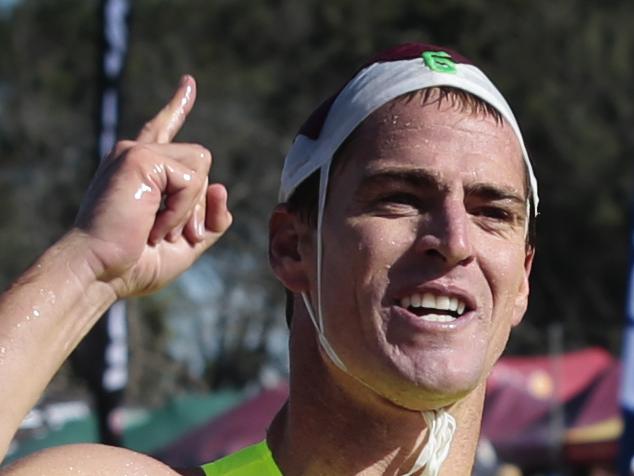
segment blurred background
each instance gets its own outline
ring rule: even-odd
[[[203,423],[243,409],[262,410],[262,426],[283,400],[287,374],[286,333],[283,290],[269,271],[266,252],[268,215],[275,204],[282,159],[297,129],[312,110],[337,89],[374,51],[409,40],[450,46],[476,61],[505,94],[519,119],[540,185],[541,203],[530,309],[521,326],[514,331],[502,369],[492,381],[487,416],[505,409],[517,416],[519,394],[493,404],[498,384],[523,392],[542,406],[517,433],[531,441],[533,453],[508,448],[516,436],[485,433],[482,453],[495,469],[480,468],[481,474],[502,474],[501,459],[521,467],[525,474],[611,474],[620,427],[617,400],[628,271],[630,212],[633,192],[634,112],[634,5],[631,1],[517,0],[376,0],[371,3],[360,0],[134,0],[127,15],[127,56],[117,84],[120,97],[119,137],[130,138],[169,98],[182,73],[191,73],[198,80],[198,100],[178,140],[205,144],[215,154],[211,180],[226,183],[235,223],[219,244],[178,281],[157,295],[127,302],[128,375],[115,420],[123,444],[165,456]],[[72,223],[83,193],[97,165],[103,53],[103,3],[96,0],[0,0],[0,284],[3,289]],[[80,367],[92,359],[81,357],[60,370],[38,408],[30,415],[12,446],[12,459],[45,444],[98,438],[93,410],[98,400]],[[593,461],[570,460],[570,433],[592,397],[599,409],[615,411],[587,421],[607,425],[598,430],[607,448],[584,447],[580,454],[599,453]],[[216,456],[225,450],[215,448],[200,457]]]

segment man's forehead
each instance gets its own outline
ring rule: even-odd
[[[448,88],[431,88],[412,92],[391,100],[374,111],[362,121],[358,128],[378,127],[407,130],[421,129],[427,125],[437,123],[439,118],[443,120],[449,119],[451,125],[459,128],[472,129],[480,121],[484,121],[499,125],[499,130],[491,130],[494,134],[505,133],[504,128],[510,128],[509,124],[496,109],[477,97],[465,92]],[[479,121],[464,120],[476,118]],[[423,115],[425,120],[419,120]]]
[[[451,99],[441,100],[436,93],[424,100],[416,95],[409,97],[395,99],[375,111],[359,125],[340,150],[340,155],[353,155],[357,152],[364,156],[366,161],[375,158],[388,157],[397,158],[402,149],[415,149],[414,154],[423,153],[450,153],[457,148],[467,154],[472,153],[476,159],[479,153],[489,154],[493,150],[500,155],[506,156],[520,168],[523,160],[521,146],[510,125],[502,118],[486,110],[468,107]]]

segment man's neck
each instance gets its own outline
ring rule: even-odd
[[[292,359],[290,394],[288,403],[277,415],[269,430],[268,442],[277,463],[285,476],[308,475],[403,475],[412,468],[427,439],[427,429],[421,413],[404,409],[384,399],[337,369],[329,366],[320,359],[310,358],[310,353],[319,351],[316,346],[309,349],[304,347],[299,358]],[[448,458],[442,466],[441,475],[470,475],[478,439],[484,396],[484,385],[451,407],[450,412],[458,424]]]

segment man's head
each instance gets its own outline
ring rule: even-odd
[[[295,167],[287,162],[286,180],[330,146],[338,150],[335,167],[319,165],[319,195],[316,228],[292,207],[294,199],[274,216],[271,248],[274,269],[287,288],[302,296],[326,352],[337,366],[399,405],[414,409],[438,408],[456,400],[480,383],[503,348],[511,326],[517,324],[525,311],[532,250],[525,242],[532,174],[513,118],[498,98],[476,101],[470,76],[462,83],[453,76],[443,85],[444,75],[455,75],[452,63],[444,62],[445,70],[437,71],[425,59],[420,53],[422,76],[431,70],[441,84],[398,92],[351,122],[337,99],[330,104],[321,134],[326,134],[325,145],[298,144],[311,159]],[[378,85],[370,99],[400,82],[402,77]],[[373,83],[369,76],[352,97],[355,102]],[[352,129],[344,135],[331,120],[333,107],[342,127]],[[305,184],[292,190],[303,194]],[[297,219],[290,229],[286,218]],[[410,60],[404,67],[418,66]]]

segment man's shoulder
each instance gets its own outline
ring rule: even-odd
[[[17,461],[5,468],[0,469],[0,476],[31,476],[35,474],[49,476],[76,474],[80,475],[84,474],[98,476],[102,475],[125,474],[130,476],[151,474],[153,476],[202,476],[202,471],[196,468],[189,470],[176,470],[149,456],[128,449],[96,444],[75,444],[49,448],[41,451]]]

